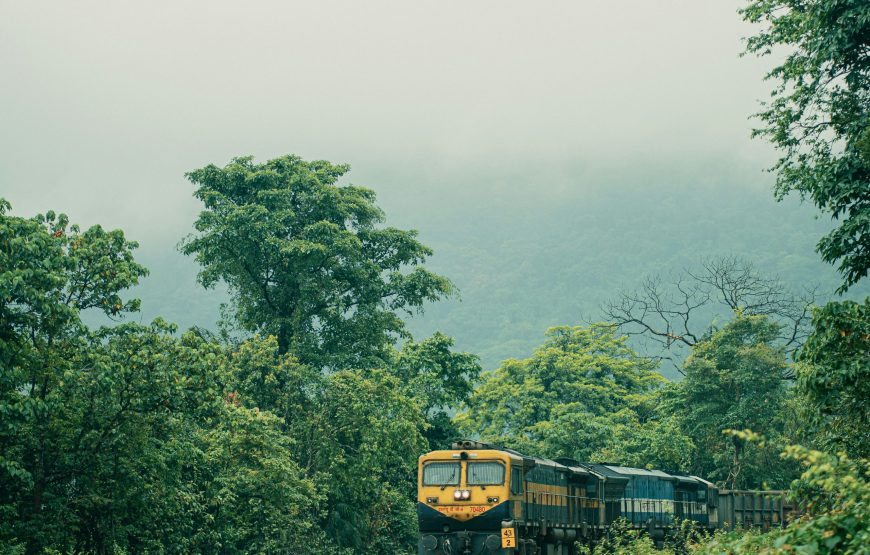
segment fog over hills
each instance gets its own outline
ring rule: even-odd
[[[494,368],[503,358],[527,356],[542,340],[544,329],[554,325],[577,324],[601,318],[600,305],[623,289],[635,286],[646,275],[670,276],[714,256],[737,255],[754,263],[763,274],[778,277],[796,289],[815,282],[828,297],[839,282],[832,268],[820,262],[812,247],[829,224],[814,218],[814,211],[794,201],[775,203],[768,187],[749,183],[739,169],[700,165],[690,174],[655,166],[609,170],[576,169],[576,175],[465,176],[466,183],[452,181],[454,192],[441,198],[433,185],[428,195],[382,195],[381,202],[388,215],[388,225],[417,228],[423,241],[436,251],[428,266],[452,279],[460,290],[458,297],[430,305],[424,314],[411,319],[411,329],[417,338],[439,330],[455,337],[460,348],[479,354],[487,368]],[[153,271],[136,293],[144,299],[143,320],[161,315],[184,326],[197,325],[211,327],[218,316],[217,306],[226,298],[223,291],[205,291],[195,284],[196,264],[173,251],[173,237],[143,244],[139,258]],[[559,192],[542,195],[528,194],[536,180],[543,180],[542,189],[556,179]],[[866,287],[858,287],[850,296],[866,295]],[[574,189],[565,185],[573,179],[585,186]],[[673,370],[665,366],[662,371],[673,376]]]
[[[478,353],[490,369],[503,358],[527,356],[548,326],[596,320],[600,303],[648,273],[666,274],[718,254],[738,254],[796,285],[817,281],[830,290],[837,284],[833,270],[819,262],[812,247],[829,224],[793,200],[777,204],[772,198],[770,176],[761,172],[774,158],[764,145],[750,140],[750,116],[769,87],[761,80],[771,60],[740,59],[741,38],[753,32],[735,13],[741,2],[493,2],[423,4],[381,0],[370,2],[263,2],[242,8],[233,2],[152,2],[148,6],[98,1],[55,4],[0,2],[0,195],[12,203],[14,214],[28,215],[51,209],[67,212],[75,222],[122,228],[142,245],[137,255],[152,271],[135,293],[143,299],[143,322],[160,315],[183,326],[214,326],[223,291],[204,291],[195,284],[196,264],[174,251],[199,211],[183,172],[250,153],[263,160],[287,153],[353,165],[347,181],[375,189],[391,225],[419,230],[422,241],[436,249],[429,266],[454,280],[462,296],[433,306],[410,323],[416,337],[440,330],[456,337],[458,347]]]

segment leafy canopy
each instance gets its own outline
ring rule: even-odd
[[[409,396],[417,400],[428,425],[425,436],[431,448],[440,448],[446,446],[460,435],[458,430],[451,420],[449,413],[452,408],[460,406],[470,398],[481,372],[478,356],[469,353],[452,351],[454,339],[436,332],[433,336],[418,342],[409,340],[394,355],[388,369],[389,373],[398,378]]]
[[[195,256],[202,268],[198,279],[207,287],[222,281],[229,285],[236,319],[243,329],[277,337],[280,351],[293,353],[299,361],[319,368],[382,367],[396,338],[408,336],[398,313],[420,310],[426,301],[433,301],[451,293],[452,285],[447,279],[425,269],[422,264],[433,252],[416,239],[416,232],[381,226],[385,215],[375,204],[375,193],[367,188],[335,184],[350,168],[323,161],[307,161],[288,155],[256,165],[251,157],[237,158],[223,168],[212,165],[187,173],[188,179],[197,186],[195,196],[206,205],[195,223],[197,233],[182,244],[183,253]]]
[[[841,293],[867,275],[870,265],[870,4],[864,0],[752,0],[740,11],[746,21],[764,24],[764,29],[747,41],[747,52],[767,56],[782,47],[788,54],[767,76],[778,82],[759,116],[764,125],[753,134],[764,137],[783,153],[773,170],[777,172],[776,195],[781,198],[793,191],[808,199],[838,221],[838,225],[818,242],[817,249],[826,262],[836,263],[843,278]]]
[[[55,410],[62,409],[62,402],[56,395],[79,350],[81,342],[86,340],[79,313],[86,309],[98,310],[110,316],[137,310],[138,300],[123,301],[118,293],[137,283],[147,270],[133,261],[132,251],[138,245],[125,239],[121,230],[107,232],[97,225],[82,233],[77,225],[69,225],[68,217],[51,212],[29,219],[6,214],[12,206],[0,198],[0,366],[0,417],[0,478],[8,477],[31,488],[34,501],[41,499],[46,469],[27,462],[24,457],[34,455],[15,449],[16,441],[25,430],[35,431],[40,443],[34,454],[38,457],[44,456],[47,427]]]
[[[647,394],[660,385],[663,379],[655,370],[656,363],[637,356],[625,343],[626,337],[615,337],[613,325],[594,324],[588,327],[555,327],[547,331],[547,340],[526,360],[506,360],[501,367],[488,375],[469,400],[467,410],[456,417],[460,428],[467,433],[479,433],[480,439],[547,456],[567,456],[584,459],[609,436],[610,422],[605,415],[638,409]]]
[[[318,495],[322,497],[322,513],[316,521],[334,545],[360,550],[365,546],[373,553],[389,554],[403,551],[414,543],[416,516],[413,499],[413,475],[417,456],[426,449],[422,433],[425,423],[421,408],[404,384],[384,370],[356,371],[344,370],[326,374],[299,363],[291,355],[279,353],[276,337],[265,337],[255,337],[240,344],[232,354],[231,397],[233,402],[249,409],[267,412],[279,421],[284,439],[293,447],[293,457],[307,478],[316,483]]]
[[[866,459],[852,459],[843,453],[835,455],[792,445],[785,445],[781,457],[804,468],[800,478],[792,483],[791,495],[802,502],[803,517],[793,521],[784,529],[775,528],[766,533],[761,533],[757,530],[736,530],[725,533],[719,533],[695,546],[693,552],[699,555],[735,555],[754,554],[781,555],[804,554],[833,555],[865,555],[870,552],[870,465]],[[741,433],[747,439],[761,439],[757,434]]]
[[[224,348],[191,331],[177,338],[174,326],[158,320],[148,326],[130,323],[90,330],[81,320],[82,310],[100,310],[111,318],[136,309],[139,301],[122,299],[120,294],[146,272],[131,256],[135,246],[119,231],[105,231],[97,226],[82,232],[64,216],[51,213],[28,219],[8,215],[9,204],[0,201],[0,406],[0,550],[16,552],[160,553],[340,552],[321,530],[326,498],[296,460],[294,442],[283,433],[283,423],[273,415],[234,404],[224,385],[234,381],[237,367]]]
[[[671,387],[666,408],[679,418],[683,430],[696,447],[692,472],[733,488],[762,488],[767,484],[782,487],[788,484],[791,475],[779,464],[778,451],[747,444],[737,436],[725,437],[723,431],[748,429],[776,438],[784,427],[784,415],[788,413],[788,390],[784,378],[789,372],[784,348],[776,343],[781,327],[764,316],[744,316],[739,314],[730,323],[695,346],[684,365],[684,379]]]

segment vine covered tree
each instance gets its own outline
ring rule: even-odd
[[[385,215],[376,205],[373,190],[336,183],[350,168],[323,161],[307,161],[288,155],[256,165],[251,157],[237,158],[223,168],[212,165],[187,173],[188,179],[198,187],[194,195],[206,205],[195,223],[197,233],[183,242],[182,253],[195,256],[201,267],[199,280],[206,288],[222,281],[229,286],[236,320],[242,329],[276,336],[281,353],[292,353],[300,362],[324,369],[383,367],[395,339],[408,336],[399,312],[410,313],[453,292],[451,281],[424,268],[422,264],[433,252],[417,240],[415,232],[380,226]]]
[[[864,0],[751,0],[741,12],[746,21],[763,25],[763,30],[748,39],[746,52],[762,56],[785,50],[784,60],[766,76],[777,83],[759,116],[763,126],[753,132],[769,141],[783,153],[773,169],[777,173],[776,196],[781,199],[793,191],[808,199],[838,222],[836,227],[818,242],[817,250],[825,261],[837,265],[843,279],[840,292],[845,291],[870,271],[870,4]]]

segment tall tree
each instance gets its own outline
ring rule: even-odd
[[[795,191],[832,216],[839,224],[818,242],[817,249],[825,261],[837,265],[843,279],[840,291],[845,291],[868,273],[870,266],[870,4],[864,0],[751,0],[741,12],[746,21],[763,24],[763,29],[747,41],[747,52],[763,56],[785,50],[784,60],[767,75],[778,83],[759,116],[764,126],[754,131],[754,135],[765,137],[783,153],[773,170],[777,173],[776,194],[779,199]]]
[[[645,395],[660,385],[664,379],[655,371],[656,363],[638,356],[625,344],[627,338],[615,336],[613,325],[594,324],[588,327],[556,327],[547,331],[547,340],[526,360],[506,360],[501,367],[488,375],[469,400],[467,410],[456,417],[460,428],[467,433],[478,433],[482,439],[537,454],[585,459],[606,442],[610,434],[609,416],[624,411],[634,412],[644,403]]]
[[[322,161],[307,162],[295,156],[285,156],[256,165],[251,157],[237,158],[223,168],[210,165],[186,174],[197,187],[195,194],[205,205],[195,224],[198,233],[183,242],[182,252],[195,256],[202,268],[198,278],[206,288],[223,280],[230,288],[236,318],[243,329],[277,336],[280,351],[293,353],[301,362],[321,368],[380,367],[388,360],[389,349],[395,339],[407,335],[399,313],[420,310],[425,302],[436,300],[452,292],[451,282],[421,266],[432,251],[416,240],[416,232],[381,226],[385,215],[375,204],[375,192],[362,187],[336,185],[350,167]]]
[[[119,230],[107,232],[97,225],[81,233],[78,226],[70,225],[67,217],[52,212],[29,219],[9,215],[10,204],[0,198],[0,362],[4,370],[0,374],[0,481],[3,491],[28,496],[28,510],[39,519],[46,501],[45,494],[57,471],[58,420],[66,409],[64,383],[67,374],[74,371],[73,362],[80,357],[81,345],[89,339],[80,318],[81,310],[94,309],[112,317],[138,309],[138,300],[123,301],[118,293],[136,283],[147,271],[133,260],[132,251],[138,245],[127,240]],[[1,504],[13,500],[0,498]]]

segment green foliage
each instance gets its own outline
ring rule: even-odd
[[[58,482],[68,481],[84,457],[96,456],[110,449],[112,436],[127,424],[126,414],[118,414],[117,403],[106,405],[105,411],[117,411],[99,436],[81,421],[86,418],[99,419],[99,414],[87,414],[86,399],[78,399],[74,386],[95,379],[101,396],[109,395],[115,382],[105,357],[118,345],[107,338],[88,334],[79,318],[79,311],[93,308],[111,316],[138,309],[138,300],[122,301],[118,292],[137,283],[147,271],[133,261],[131,252],[137,245],[126,240],[120,231],[105,232],[97,225],[82,233],[77,226],[70,226],[66,216],[50,213],[30,219],[7,215],[9,204],[0,200],[0,361],[4,370],[0,376],[0,511],[29,519],[28,523],[16,522],[7,526],[3,536],[13,537],[20,531],[42,526],[64,533],[65,511],[52,512],[66,502],[51,495]],[[99,350],[98,360],[83,354],[89,345]],[[78,419],[78,427],[64,426],[68,417]]]
[[[603,431],[611,434],[602,447],[591,456],[591,460],[610,461],[617,461],[627,466],[655,469],[664,469],[676,471],[690,471],[697,451],[692,438],[685,434],[681,426],[682,422],[678,413],[668,414],[668,410],[662,410],[660,416],[643,420],[635,413],[625,410],[609,420],[609,428]]]
[[[417,403],[405,396],[397,379],[377,370],[369,378],[346,370],[330,376],[319,400],[320,410],[315,413],[302,456],[309,462],[307,469],[326,488],[329,501],[326,530],[341,545],[359,550],[375,544],[402,545],[406,551],[415,542],[416,536],[409,533],[416,519],[413,497],[415,463],[425,446],[421,432],[424,422]],[[392,528],[375,528],[375,524],[383,520],[385,506],[398,505],[396,512],[412,519]],[[401,503],[396,499],[397,492],[403,496]]]
[[[629,521],[621,518],[614,521],[603,538],[592,547],[578,543],[577,548],[579,555],[674,555],[673,551],[665,551],[657,549],[653,542],[643,530],[635,529]]]
[[[764,24],[764,29],[747,41],[747,52],[766,56],[781,48],[786,50],[784,61],[770,72],[768,78],[778,81],[770,101],[759,115],[765,126],[754,133],[766,138],[784,153],[773,169],[777,172],[776,194],[780,198],[795,190],[837,220],[840,224],[818,242],[817,249],[825,261],[837,264],[843,279],[840,291],[844,291],[866,275],[870,267],[870,112],[870,50],[867,37],[870,33],[870,5],[864,0],[751,0],[742,11],[745,21]]]
[[[229,381],[233,401],[274,414],[280,420],[282,433],[294,447],[294,459],[325,500],[320,523],[331,541],[338,546],[375,553],[393,553],[410,550],[416,539],[412,484],[416,458],[425,446],[424,430],[433,442],[455,434],[446,411],[467,398],[480,369],[475,356],[451,351],[453,340],[439,333],[419,343],[411,340],[399,315],[408,314],[453,291],[449,281],[422,268],[431,251],[416,240],[416,232],[380,227],[384,217],[371,190],[335,184],[349,168],[288,156],[255,165],[251,158],[238,158],[222,169],[211,165],[188,174],[205,206],[196,223],[198,234],[184,242],[183,253],[195,254],[201,266],[200,282],[208,287],[222,280],[231,287],[235,322],[241,330],[265,334],[236,344]],[[399,352],[392,346],[399,337],[407,340]]]
[[[725,430],[751,429],[769,437],[779,436],[788,417],[788,390],[783,377],[788,367],[783,348],[776,345],[780,327],[763,316],[743,316],[738,314],[735,319],[694,347],[684,366],[685,379],[670,387],[668,405],[681,422],[681,426],[696,448],[691,472],[723,484],[730,488],[761,489],[787,485],[791,478],[788,468],[779,463],[776,449],[746,443],[739,437],[722,435]]]
[[[191,530],[191,536],[179,551],[205,553],[338,553],[319,526],[325,500],[313,481],[304,477],[293,456],[293,444],[280,430],[280,422],[269,413],[228,405],[214,428],[202,431],[197,443],[199,460],[189,477],[196,480],[193,491],[183,492],[198,497],[198,503],[188,508],[194,510],[198,526]]]
[[[416,541],[416,516],[413,493],[416,458],[426,447],[422,433],[426,423],[419,405],[399,380],[384,370],[372,370],[364,374],[353,371],[340,371],[327,375],[300,364],[288,354],[280,354],[276,337],[255,337],[239,345],[233,356],[230,399],[244,406],[274,414],[286,441],[293,446],[293,458],[307,478],[316,483],[318,495],[323,498],[322,513],[316,520],[335,545],[374,554],[407,552]]]
[[[416,232],[378,227],[385,217],[375,203],[375,192],[361,187],[335,185],[350,167],[322,161],[308,162],[294,156],[286,156],[255,165],[251,157],[237,158],[223,169],[212,165],[187,173],[188,179],[198,187],[194,195],[206,205],[196,222],[197,235],[183,242],[182,252],[195,255],[201,267],[200,282],[207,287],[223,280],[230,288],[236,319],[243,329],[277,336],[280,351],[293,353],[301,362],[320,368],[366,368],[383,366],[394,339],[407,336],[399,312],[409,313],[450,293],[453,287],[447,279],[428,271],[421,265],[432,251],[416,240]]]
[[[784,553],[795,552],[829,554],[847,553],[852,554],[870,554],[870,463],[865,459],[853,460],[844,453],[833,455],[790,445],[784,455],[801,463],[806,469],[800,479],[802,498],[807,501],[809,514],[788,527],[776,541],[775,546]]]
[[[699,546],[698,554],[732,554],[736,555],[755,554],[784,555],[788,554],[857,555],[870,553],[870,465],[866,459],[854,460],[844,454],[832,455],[796,446],[787,446],[782,457],[795,461],[805,468],[796,484],[795,493],[805,504],[807,513],[783,530],[775,530],[765,533],[738,531],[717,534],[709,541]]]
[[[473,391],[473,387],[480,375],[481,369],[477,355],[452,351],[453,339],[441,333],[437,333],[421,342],[407,341],[393,358],[389,366],[389,372],[398,378],[410,396],[414,397],[420,404],[428,424],[425,434],[428,444],[434,448],[445,446],[452,440],[457,438],[459,432],[448,414],[449,409],[462,405],[469,399]]]
[[[153,551],[219,553],[299,551],[310,545],[329,545],[317,519],[323,499],[295,462],[291,448],[273,416],[227,405],[221,384],[228,369],[222,349],[189,333],[179,340],[167,334],[172,329],[159,322],[147,327],[131,324],[89,333],[46,400],[43,408],[5,444],[7,454],[32,476],[31,482],[5,488],[1,498],[6,509],[14,512],[16,518],[0,528],[0,536],[25,540],[29,551],[49,547],[63,551]]]
[[[809,403],[809,416],[823,444],[833,450],[841,449],[856,457],[870,457],[870,417],[867,410],[870,405],[870,298],[862,304],[849,301],[829,303],[815,312],[813,321],[814,331],[807,341],[800,355],[801,365],[799,373],[798,390]]]
[[[668,530],[663,542],[663,547],[668,551],[672,552],[676,555],[687,555],[695,551],[698,545],[702,544],[709,539],[710,535],[708,530],[692,520],[685,520],[677,519],[672,529]]]
[[[94,308],[112,317],[137,309],[138,301],[123,301],[118,294],[146,273],[132,258],[134,245],[119,231],[106,232],[97,226],[82,233],[63,216],[48,215],[28,220],[7,215],[5,202],[0,209],[0,356],[4,369],[0,381],[0,544],[6,552],[161,552],[184,553],[303,552],[338,553],[319,526],[326,512],[325,498],[295,460],[292,440],[283,434],[284,424],[272,415],[237,406],[224,389],[237,372],[223,348],[191,332],[175,338],[175,327],[157,319],[150,327],[131,323],[91,331],[81,322],[81,311]]]
[[[605,324],[594,324],[588,327],[560,327],[548,329],[546,342],[526,360],[506,360],[498,370],[488,374],[469,400],[467,410],[456,417],[461,430],[471,434],[478,433],[482,439],[537,454],[585,459],[606,441],[611,423],[607,416],[622,411],[640,411],[647,395],[662,383],[663,379],[655,371],[656,363],[639,357],[625,345],[626,337],[615,337],[613,327]]]
[[[685,520],[677,522],[657,547],[647,534],[646,530],[635,528],[633,524],[624,518],[619,518],[608,528],[603,538],[593,546],[586,545],[582,543],[577,544],[578,555],[687,555],[693,552],[708,539],[708,535],[697,527],[694,522]]]
[[[699,544],[694,552],[700,555],[772,555],[776,552],[774,545],[777,535],[777,531],[762,533],[756,529],[738,529],[730,531],[717,530],[706,542]]]

